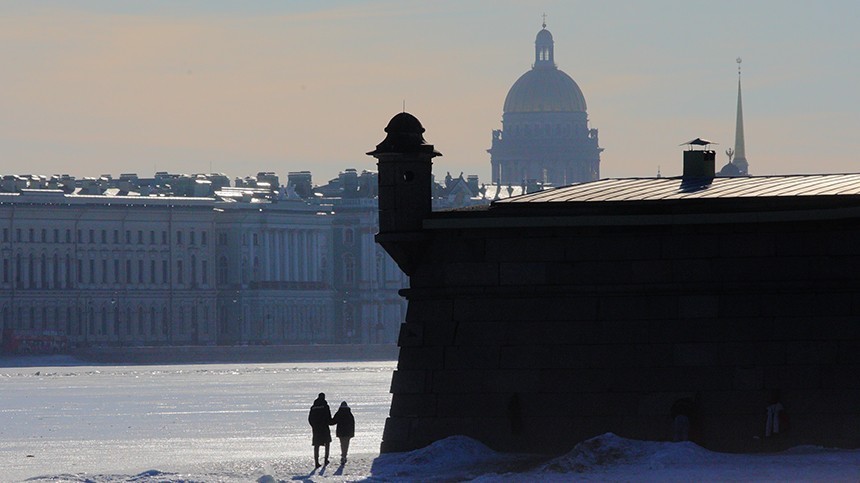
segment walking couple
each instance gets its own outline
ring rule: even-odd
[[[333,418],[324,393],[320,393],[310,409],[308,420],[312,428],[315,465],[318,469],[321,465],[319,461],[319,447],[324,445],[324,464],[328,466],[331,437],[329,425],[337,425],[336,434],[340,441],[341,451],[341,464],[346,462],[350,439],[354,436],[355,423],[351,410],[344,400]]]

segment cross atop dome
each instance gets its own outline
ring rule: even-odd
[[[546,26],[546,17],[547,17],[546,13],[543,13],[542,15],[543,23],[542,21],[542,26],[545,30]]]

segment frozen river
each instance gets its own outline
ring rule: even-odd
[[[312,462],[307,412],[318,392],[325,392],[333,411],[342,400],[348,401],[356,417],[357,429],[349,451],[354,454],[378,455],[384,422],[390,405],[389,385],[396,362],[225,364],[199,365],[133,366],[0,367],[0,481],[15,481],[37,476],[123,473],[128,475],[152,469],[169,470],[234,462],[287,460]],[[332,456],[340,454],[335,439]]]
[[[607,433],[582,443],[568,453],[552,459],[496,453],[475,440],[455,436],[409,453],[378,455],[383,426],[390,404],[389,385],[396,362],[362,362],[143,366],[76,366],[10,367],[0,359],[0,482],[146,483],[239,482],[277,483],[293,481],[463,481],[473,479],[484,482],[660,481],[860,481],[860,451],[802,447],[775,454],[730,455],[711,452],[692,443],[633,441]],[[351,404],[358,424],[348,463],[314,470],[307,411],[319,391],[325,392],[333,409],[344,399]],[[337,441],[332,446],[332,461],[339,461]]]

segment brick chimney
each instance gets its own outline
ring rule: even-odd
[[[698,138],[681,145],[688,145],[689,149],[684,151],[683,160],[683,177],[685,180],[690,179],[713,179],[715,175],[715,164],[716,152],[707,148],[714,142]],[[694,149],[694,146],[702,146],[704,149]]]
[[[711,150],[690,150],[684,151],[683,162],[683,178],[713,178],[715,175],[715,151]]]

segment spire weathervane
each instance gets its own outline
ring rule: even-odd
[[[542,16],[542,26],[545,30],[546,26],[546,17],[547,17],[546,13],[543,13]]]
[[[741,66],[742,60],[739,56],[736,60],[736,62],[738,65],[738,74],[740,78],[741,72]]]

